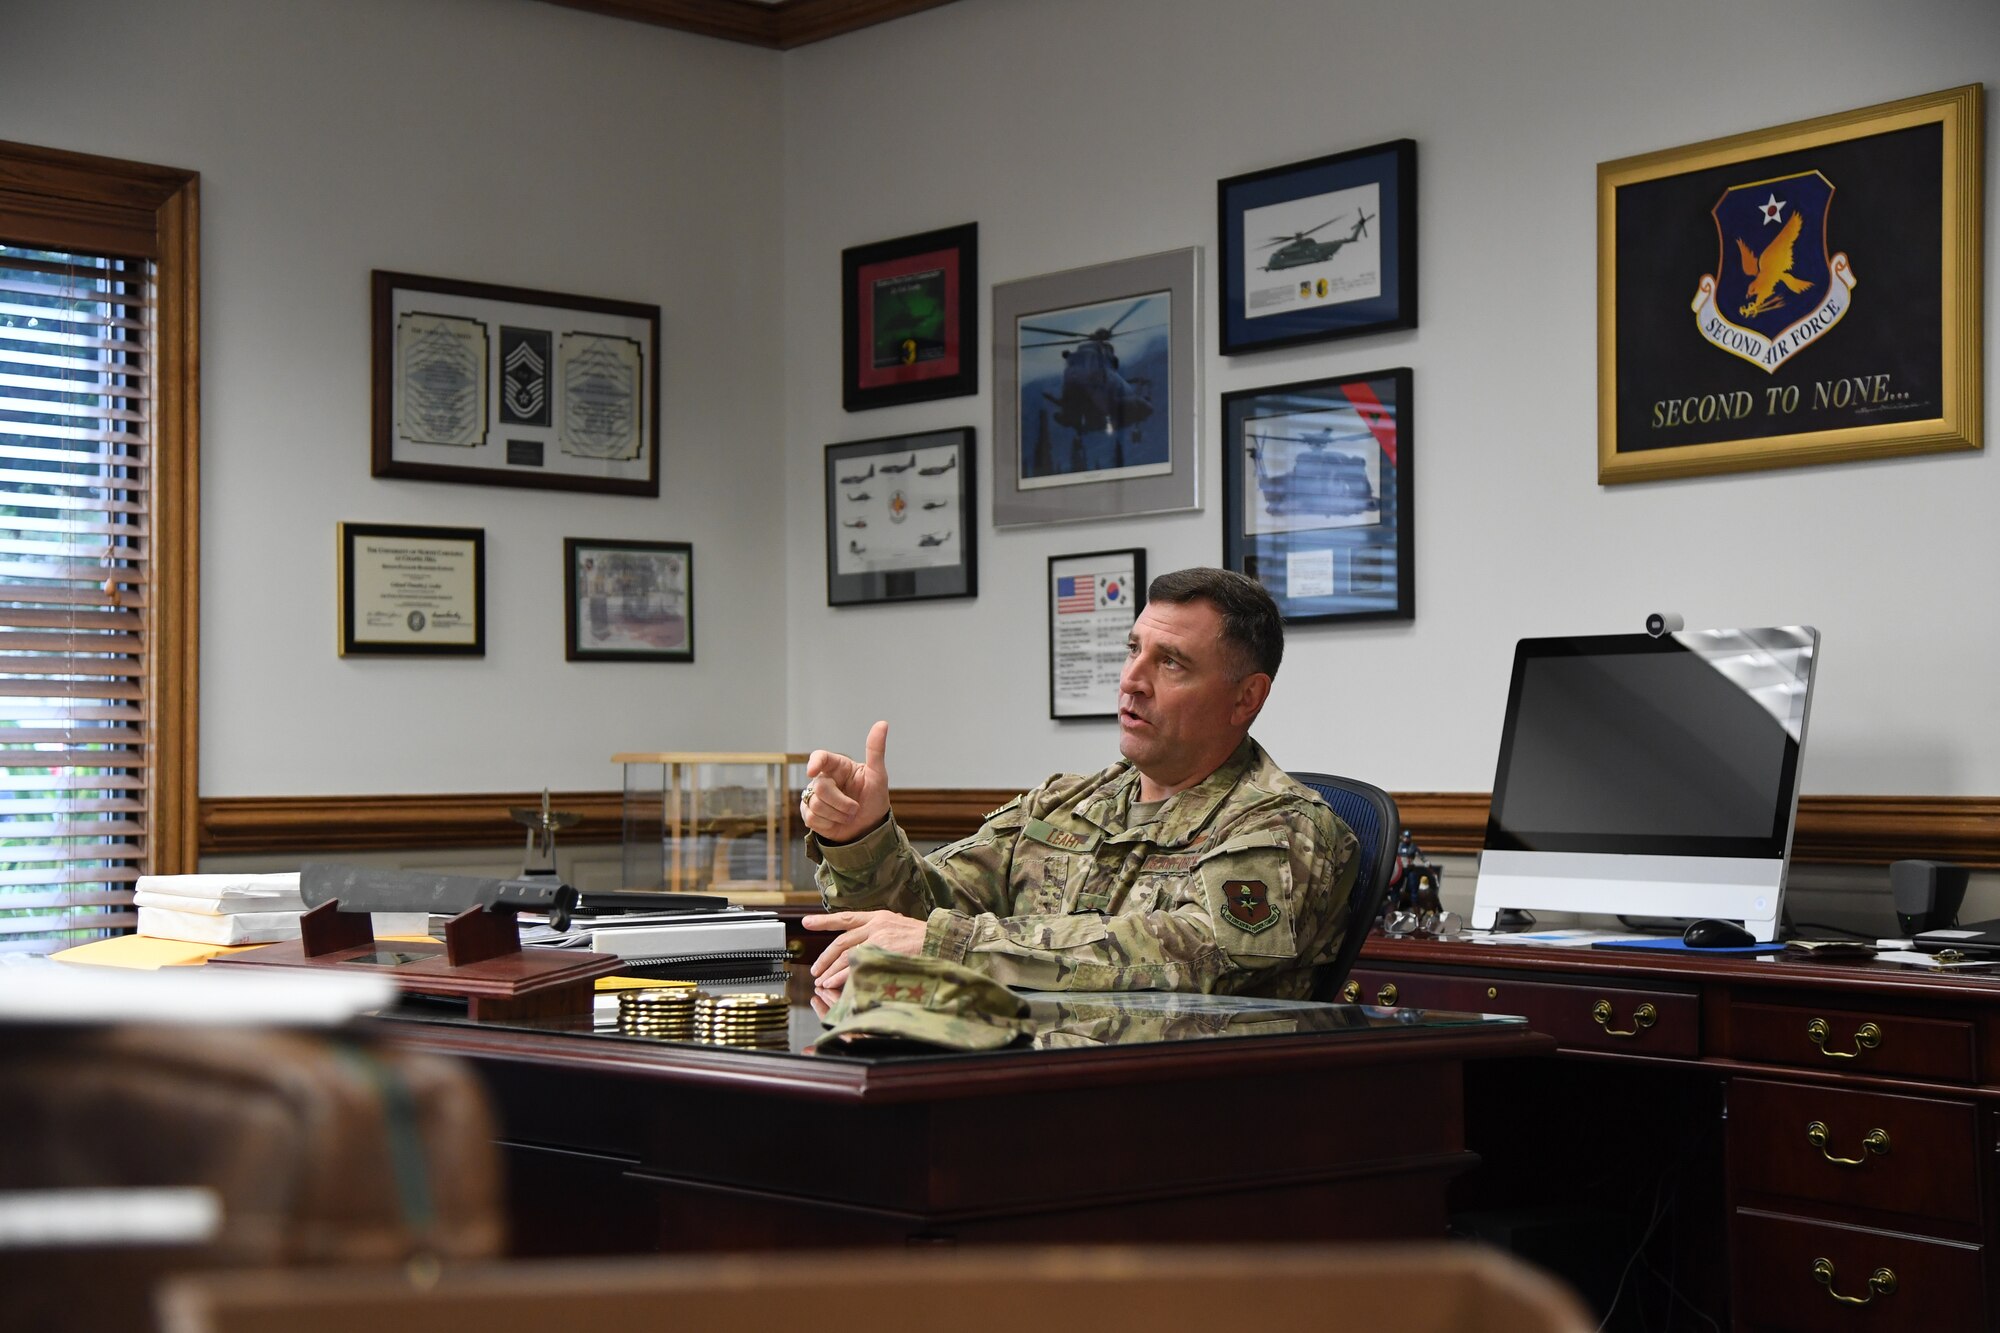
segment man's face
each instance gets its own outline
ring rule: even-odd
[[[1128,658],[1120,680],[1120,751],[1152,784],[1174,792],[1201,780],[1228,758],[1242,738],[1268,690],[1269,677],[1258,673],[1240,677],[1240,656],[1222,640],[1222,615],[1213,605],[1200,600],[1184,603],[1150,602],[1138,617],[1128,640]]]

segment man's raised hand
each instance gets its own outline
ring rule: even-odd
[[[814,750],[807,763],[808,782],[800,803],[801,820],[826,843],[850,842],[869,833],[889,815],[889,795],[885,759],[888,721],[878,721],[869,730],[862,763],[835,752]]]

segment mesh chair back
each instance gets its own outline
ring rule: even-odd
[[[1289,776],[1316,792],[1353,831],[1359,843],[1359,867],[1350,895],[1348,928],[1333,961],[1324,967],[1315,985],[1315,997],[1324,1000],[1339,1000],[1339,991],[1358,956],[1364,938],[1373,927],[1396,869],[1396,852],[1400,834],[1400,816],[1393,798],[1381,789],[1361,781],[1326,774],[1295,772]]]

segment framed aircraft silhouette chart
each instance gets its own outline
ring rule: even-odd
[[[828,445],[825,451],[827,598],[833,607],[977,596],[977,536],[973,429],[965,427]]]
[[[1224,356],[1417,326],[1416,144],[1403,139],[1229,178],[1218,182],[1220,342]]]
[[[1981,239],[1983,88],[1970,86],[1601,164],[1598,168],[1598,480],[1602,484],[1981,447]]]
[[[1412,620],[1414,613],[1411,369],[1399,368],[1227,393],[1222,396],[1224,567],[1254,577],[1276,600],[1286,622]]]
[[[978,391],[978,297],[977,224],[966,224],[846,249],[842,253],[843,315],[843,406],[849,412],[972,394]]]

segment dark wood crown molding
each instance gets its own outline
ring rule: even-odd
[[[311,855],[349,851],[498,846],[524,842],[525,830],[509,818],[509,807],[538,808],[540,792],[473,794],[204,798],[200,804],[200,850],[203,855],[252,854]],[[1801,798],[1793,860],[1805,864],[1881,865],[1905,857],[1937,859],[1981,869],[2000,868],[2000,797],[1808,796]],[[1489,799],[1485,793],[1410,792],[1395,795],[1403,821],[1427,854],[1470,854],[1482,847]],[[897,818],[912,839],[922,842],[953,840],[976,830],[983,815],[1018,794],[1010,789],[903,789],[892,795]],[[561,835],[567,845],[615,842],[621,837],[621,794],[615,790],[551,793],[552,808],[582,815],[581,822]]]
[[[769,4],[751,0],[547,0],[560,6],[772,49],[791,49],[943,5],[953,0],[780,0]]]

